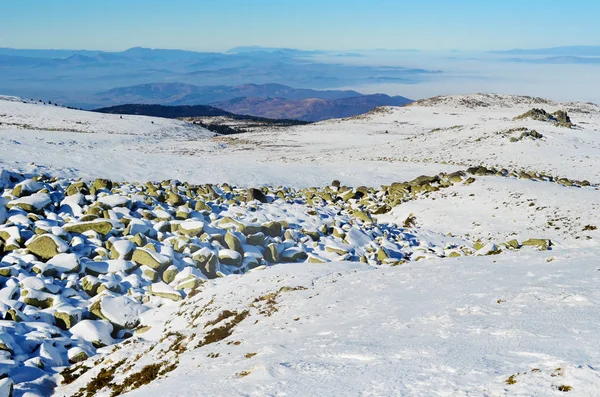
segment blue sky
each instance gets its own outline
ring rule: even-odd
[[[485,50],[517,48],[535,48],[568,45],[600,45],[599,0],[369,0],[195,0],[13,0],[0,2],[0,47],[120,50],[135,46],[218,51],[241,45],[254,45],[311,49],[337,49],[341,50],[382,48],[393,49],[413,48],[427,50]]]

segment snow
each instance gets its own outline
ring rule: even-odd
[[[294,127],[281,134],[268,131],[236,135],[220,141],[212,139],[212,134],[196,126],[179,121],[137,116],[124,116],[101,114],[15,102],[0,101],[0,136],[5,136],[0,151],[0,166],[27,172],[46,172],[65,176],[91,178],[100,177],[132,181],[179,179],[193,183],[226,182],[244,186],[270,184],[292,186],[317,186],[327,184],[336,179],[353,186],[366,185],[371,186],[411,179],[422,174],[429,175],[481,164],[498,167],[531,169],[572,178],[600,181],[600,173],[594,165],[600,161],[600,120],[598,106],[581,103],[539,103],[533,98],[479,94],[448,97],[435,103],[420,103],[400,108],[385,108],[364,116]],[[541,107],[549,111],[567,109],[578,128],[567,129],[532,120],[511,120],[534,107]],[[532,128],[546,136],[544,140],[512,142],[500,133],[518,127]],[[61,156],[48,156],[47,147],[61,147]]]
[[[184,230],[185,231],[193,231],[197,229],[202,230],[204,227],[204,222],[191,220],[187,220],[179,224],[179,228]]]
[[[3,226],[1,227],[0,228],[0,232],[5,233],[10,237],[7,238],[18,241],[22,238],[21,237],[19,232],[19,228],[15,226],[11,226],[5,227],[7,226]]]
[[[34,241],[39,238],[50,238],[54,243],[56,247],[57,252],[61,253],[65,253],[69,248],[69,245],[63,240],[59,237],[53,234],[44,234],[40,236],[32,238],[31,240],[26,243],[26,246],[30,244]]]
[[[127,240],[119,240],[113,242],[112,248],[121,255],[121,256],[131,252],[134,248],[135,247],[134,245],[131,241]]]
[[[13,381],[9,378],[5,378],[0,380],[0,396],[10,396],[11,391],[12,393]]]
[[[181,332],[185,335],[204,332],[204,322],[214,319],[221,311],[250,309],[250,316],[235,328],[233,335],[222,343],[186,350],[179,358],[179,367],[164,380],[133,392],[132,396],[141,395],[290,395],[555,395],[556,387],[564,384],[572,386],[576,395],[591,395],[600,387],[599,354],[592,336],[600,331],[597,284],[600,280],[595,252],[568,250],[551,263],[546,260],[554,253],[531,251],[523,254],[422,261],[396,268],[378,269],[354,263],[331,263],[308,266],[303,264],[281,265],[235,278],[222,279],[210,284],[185,307],[193,311],[202,308],[211,299],[216,299],[208,313],[195,322],[196,326],[186,330],[186,324],[167,325],[165,330]],[[251,307],[256,299],[284,286],[308,289],[281,293],[276,298],[277,310],[267,317]],[[155,343],[142,341],[130,352],[115,352],[113,360],[131,356]],[[139,361],[141,366],[159,359],[148,352]],[[164,320],[181,320],[180,315],[164,311]],[[511,375],[516,375],[517,383],[510,386],[504,382]],[[70,388],[60,388],[57,395],[68,395]],[[257,353],[252,359],[243,358],[247,353]],[[249,376],[238,377],[242,371],[250,371]],[[551,376],[560,367],[562,376]],[[220,354],[217,358],[206,357],[210,353]],[[241,341],[238,346],[227,341]]]
[[[77,256],[76,254],[61,253],[48,260],[47,264],[48,263],[61,272],[67,273],[75,270],[78,268],[79,264]]]
[[[167,296],[165,295],[171,296],[176,298],[180,298],[181,296],[180,292],[174,289],[174,288],[167,284],[163,282],[159,282],[151,285],[149,290],[151,294],[155,294],[158,296]]]
[[[73,336],[80,338],[91,343],[98,342],[105,345],[110,345],[114,343],[111,333],[113,331],[113,327],[111,323],[105,320],[83,320],[74,326],[70,330]]]
[[[130,200],[126,197],[118,195],[110,195],[108,196],[104,196],[99,198],[98,201],[103,204],[113,207],[126,206],[129,202]]]
[[[268,184],[282,184],[294,186],[322,185],[336,178],[358,186],[368,174],[374,177],[372,184],[378,184],[398,178],[407,179],[418,176],[426,169],[429,173],[458,169],[452,166],[402,165],[383,165],[378,161],[363,161],[359,164],[348,165],[345,161],[337,160],[328,155],[335,141],[330,141],[324,146],[318,145],[300,161],[289,156],[300,149],[295,141],[276,143],[273,135],[236,135],[236,139],[250,144],[226,143],[212,139],[214,134],[194,125],[180,121],[138,116],[122,116],[87,112],[0,100],[0,138],[4,139],[0,152],[0,167],[31,173],[45,172],[54,175],[89,178],[103,177],[119,180],[137,181],[179,179],[194,183],[205,182],[226,182],[244,186]],[[342,151],[340,159],[355,151],[363,139],[352,139],[354,147]],[[46,148],[60,148],[60,156],[49,155]],[[299,134],[314,136],[312,131],[299,129]],[[300,144],[306,149],[311,148],[304,143]]]
[[[20,280],[20,282],[23,287],[30,289],[39,290],[41,291],[45,289],[45,283],[40,278],[36,277],[26,277]]]
[[[234,259],[239,259],[241,256],[242,255],[238,252],[230,249],[223,249],[219,251],[219,256],[222,258]]]
[[[600,226],[600,194],[595,187],[570,188],[557,184],[542,183],[538,181],[522,180],[511,178],[479,177],[472,185],[451,187],[446,190],[432,193],[429,197],[408,202],[395,208],[388,214],[378,216],[379,221],[390,222],[405,220],[410,214],[415,214],[417,224],[424,229],[457,235],[469,235],[486,240],[507,241],[515,238],[520,241],[543,236],[564,247],[581,247],[598,246],[600,234],[596,231],[584,231],[586,225]]]
[[[117,117],[0,99],[0,169],[77,179],[104,177],[123,182],[176,179],[193,183],[228,183],[239,186],[284,185],[270,190],[268,204],[228,203],[229,198],[247,191],[235,188],[213,201],[210,217],[191,210],[195,199],[186,199],[188,221],[170,220],[179,208],[147,199],[138,185],[127,183],[98,195],[61,197],[70,180],[45,181],[49,192],[43,219],[34,223],[21,210],[5,208],[15,201],[7,172],[0,174],[3,191],[0,206],[4,244],[32,242],[35,226],[48,231],[62,253],[44,263],[23,248],[3,254],[0,296],[0,340],[14,348],[14,354],[0,350],[0,368],[15,384],[17,394],[31,389],[47,396],[60,379],[59,368],[81,352],[91,357],[82,364],[91,368],[71,385],[58,385],[54,394],[68,397],[89,383],[102,368],[127,360],[115,373],[114,385],[150,364],[177,363],[177,368],[127,395],[329,396],[334,395],[496,396],[565,395],[558,387],[572,386],[571,395],[594,396],[600,388],[600,357],[595,336],[600,332],[599,289],[600,183],[600,108],[594,104],[549,102],[534,98],[479,94],[429,99],[404,108],[382,108],[362,116],[295,127],[276,134],[267,130],[214,139],[211,133],[185,122],[134,116]],[[349,186],[378,186],[479,165],[590,181],[592,186],[571,186],[543,180],[491,175],[416,195],[365,225],[352,213],[386,197],[385,188],[363,200],[337,198],[326,204],[305,205],[301,193],[288,187],[328,186],[334,178]],[[276,220],[287,220],[286,234],[254,246],[242,234],[240,252],[223,248],[221,236],[236,222],[257,227]],[[63,227],[78,220],[96,200],[110,206],[111,236],[69,235]],[[568,111],[576,126],[570,130],[534,120],[512,120],[533,107]],[[224,312],[248,314],[231,328],[231,335],[211,344],[202,344],[207,333],[232,321],[219,319]],[[135,249],[157,260],[158,279],[144,273],[150,268],[125,259]],[[217,263],[214,270],[202,268],[195,259],[212,255],[243,261],[240,268]],[[553,242],[548,251],[534,247],[508,248],[506,242],[540,238]],[[307,255],[302,263],[272,265],[262,260],[273,242],[283,262]],[[73,314],[79,322],[65,331],[53,326],[55,312]],[[514,128],[534,129],[545,137],[511,142]],[[125,224],[129,235],[144,234],[158,252],[126,241]],[[25,306],[23,288],[29,298],[52,299],[52,308]],[[104,320],[91,320],[88,313],[99,304]],[[40,208],[39,192],[16,200],[28,200]],[[8,309],[23,317],[23,322],[9,321]],[[291,192],[293,199],[278,199],[276,190]],[[194,289],[178,287],[188,280],[199,281]],[[303,232],[323,230],[315,242]],[[203,227],[206,236],[182,236]],[[23,187],[41,188],[27,179]],[[409,217],[416,226],[402,227]],[[79,273],[67,273],[81,263]],[[96,349],[97,342],[113,347]],[[107,387],[98,396],[112,394]],[[169,272],[172,282],[161,280]]]
[[[105,296],[101,301],[101,310],[103,315],[112,323],[121,325],[126,328],[130,328],[137,323],[138,319],[143,312],[148,309],[134,300],[125,296],[119,296],[115,297],[109,296]]]
[[[0,223],[4,223],[6,220],[7,212],[6,205],[9,201],[9,199],[5,198],[0,198]]]
[[[113,259],[115,260],[97,261],[89,261],[85,262],[85,267],[90,270],[96,273],[103,274],[120,272],[118,271],[126,272],[132,269],[136,266],[134,262],[129,261],[121,259]]]
[[[46,194],[40,193],[35,194],[10,201],[7,205],[9,208],[13,206],[28,205],[38,210],[42,209],[51,202],[50,197]]]

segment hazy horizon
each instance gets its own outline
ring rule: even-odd
[[[242,48],[250,49],[254,48],[258,51],[265,50],[293,50],[307,52],[321,52],[325,53],[330,52],[346,53],[355,52],[391,52],[412,53],[416,52],[431,53],[489,53],[489,54],[518,51],[522,51],[526,52],[530,51],[551,50],[563,48],[587,48],[600,50],[600,42],[597,44],[585,44],[573,43],[564,45],[543,47],[532,46],[528,47],[522,46],[518,47],[474,50],[472,49],[433,49],[411,48],[350,48],[346,49],[332,48],[304,48],[288,46],[265,46],[256,44],[238,45],[218,50],[189,49],[181,47],[158,47],[138,45],[128,46],[112,49],[105,49],[93,47],[47,47],[33,46],[29,47],[17,46],[0,46],[1,50],[61,51],[84,52],[96,52],[117,53],[137,49],[177,51],[183,51],[203,53],[225,53]]]
[[[382,93],[418,99],[438,95],[486,92],[540,96],[563,101],[578,100],[600,102],[600,94],[594,87],[600,86],[600,29],[595,16],[600,14],[600,1],[574,0],[567,5],[557,0],[507,0],[502,2],[426,0],[417,2],[380,0],[279,2],[273,0],[212,2],[177,0],[169,2],[150,0],[83,2],[72,0],[41,2],[23,0],[6,4],[0,18],[0,94],[44,98],[75,106],[93,106],[103,104],[97,94],[111,89],[138,85],[176,82],[204,86],[278,83],[297,88],[324,89],[350,89],[365,93]],[[136,48],[194,51],[198,56],[171,54],[134,54]],[[119,55],[91,59],[100,52],[120,52],[134,48],[125,58]],[[237,54],[210,56],[207,52],[222,54],[238,47],[249,47]],[[35,53],[35,49],[57,51],[54,55]],[[76,53],[89,57],[69,60]],[[277,53],[271,50],[282,48],[292,51]],[[252,52],[252,47],[269,53]]]

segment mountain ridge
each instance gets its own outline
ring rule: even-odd
[[[112,89],[97,94],[98,101],[102,103],[114,103],[114,106],[137,104],[153,104],[167,106],[212,106],[232,113],[272,119],[299,120],[311,122],[334,118],[340,118],[354,116],[367,112],[378,106],[403,106],[413,101],[401,96],[391,96],[384,94],[371,94],[367,95],[351,90],[319,90],[296,88],[276,83],[262,84],[246,84],[235,86],[198,86],[182,83],[158,83],[137,85]],[[186,117],[191,117],[186,110]]]
[[[239,114],[248,114],[261,117],[274,118],[294,119],[306,121],[319,121],[356,116],[370,111],[379,106],[403,106],[413,102],[409,99],[401,96],[392,97],[385,94],[373,94],[356,97],[342,98],[331,100],[327,100],[319,98],[307,98],[299,100],[292,100],[281,98],[256,98],[252,97],[236,98],[225,102],[213,103],[216,107]]]
[[[109,114],[143,116],[156,117],[170,119],[183,119],[224,117],[233,120],[264,123],[270,125],[285,125],[283,126],[307,124],[307,122],[301,120],[289,119],[275,119],[251,115],[239,114],[235,114],[212,106],[204,105],[196,105],[174,106],[151,104],[126,104],[96,109],[92,110],[92,112]]]
[[[115,88],[96,94],[97,99],[106,102],[116,103],[125,101],[132,103],[153,103],[167,105],[204,105],[228,100],[241,97],[279,97],[289,99],[301,99],[310,98],[333,99],[361,96],[359,92],[351,90],[319,90],[300,88],[293,88],[289,86],[275,83],[259,84],[252,83],[233,86],[219,85],[200,86],[186,83],[174,82],[172,83],[154,83]]]
[[[3,93],[32,98],[40,98],[74,107],[89,109],[104,106],[135,102],[149,103],[145,100],[135,100],[117,101],[112,98],[102,98],[95,94],[114,88],[148,84],[176,82],[198,86],[237,86],[250,83],[267,84],[275,83],[318,90],[329,90],[341,87],[357,87],[388,82],[405,83],[415,83],[442,74],[439,70],[429,70],[399,66],[380,66],[355,64],[338,58],[332,63],[330,59],[338,53],[332,52],[325,57],[311,52],[290,50],[237,52],[233,53],[211,52],[199,52],[171,49],[156,49],[136,47],[123,51],[49,50],[25,50],[0,48],[0,89]],[[250,94],[238,95],[216,98],[188,98],[198,102],[172,104],[202,104],[229,99]]]
[[[600,46],[574,45],[576,46],[561,46],[545,48],[523,49],[518,48],[507,50],[490,51],[489,53],[496,54],[508,54],[531,55],[544,55],[567,56],[587,56],[600,55]]]

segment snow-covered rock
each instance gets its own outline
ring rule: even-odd
[[[77,254],[61,253],[48,260],[47,264],[50,264],[61,273],[71,273],[79,271],[80,268]]]
[[[111,322],[112,324],[123,328],[127,328],[131,329],[136,327],[139,321],[140,315],[148,309],[136,301],[126,296],[117,296],[115,297],[108,295],[101,298],[98,302],[97,310],[99,310],[100,316]]]
[[[48,194],[42,193],[37,193],[32,195],[16,199],[9,202],[5,205],[9,208],[17,207],[22,209],[28,212],[38,212],[51,203],[51,200]]]
[[[111,336],[113,329],[112,324],[106,320],[83,320],[70,329],[70,332],[75,336],[91,343],[97,347],[107,346],[113,344],[114,340]]]

